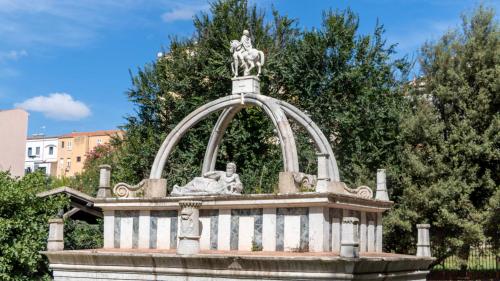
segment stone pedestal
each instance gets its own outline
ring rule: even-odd
[[[63,219],[59,218],[54,218],[56,219],[50,219],[49,222],[49,232],[47,244],[47,250],[50,251],[60,251],[64,249],[64,224]]]
[[[375,199],[389,201],[389,198],[386,185],[386,170],[384,169],[378,169],[377,172],[377,186],[376,190]]]
[[[99,187],[97,195],[98,198],[102,198],[111,197],[112,194],[111,189],[110,179],[111,175],[111,166],[109,165],[100,165],[99,167],[100,171],[99,182]]]
[[[318,153],[317,155],[318,163],[318,175],[316,188],[316,192],[329,192],[329,188],[330,180],[331,180],[328,176],[328,162],[329,154],[322,153]]]
[[[359,219],[355,217],[344,217],[342,221],[342,236],[340,252],[340,257],[359,258],[359,232],[358,228],[359,224]]]
[[[200,232],[199,209],[203,203],[200,201],[189,201],[179,201],[180,211],[180,227],[179,244],[177,248],[177,254],[184,255],[190,255],[199,253],[200,249]]]
[[[144,197],[147,198],[159,198],[166,197],[167,193],[167,180],[165,179],[147,179],[145,183],[144,190]]]
[[[259,78],[256,76],[244,76],[242,77],[238,77],[232,78],[232,94],[244,94],[248,93],[255,94],[260,94],[260,86],[259,82],[260,82]]]
[[[295,193],[299,192],[298,191],[298,187],[295,181],[293,173],[289,172],[280,172],[279,175],[278,189],[280,194]]]
[[[417,224],[418,235],[417,246],[417,254],[415,255],[422,257],[431,257],[430,242],[429,232],[430,226],[429,224]]]

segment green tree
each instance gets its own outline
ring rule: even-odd
[[[156,152],[164,138],[182,118],[201,105],[227,94],[231,90],[230,56],[228,45],[231,40],[240,37],[243,29],[250,29],[256,48],[263,50],[267,57],[261,81],[263,94],[287,101],[308,112],[330,139],[340,165],[342,179],[350,184],[373,183],[376,168],[389,165],[397,156],[392,148],[397,135],[401,108],[405,105],[403,96],[397,91],[401,83],[394,72],[406,73],[408,66],[405,60],[390,60],[395,46],[387,46],[383,37],[383,27],[377,24],[373,35],[360,35],[358,31],[358,16],[349,10],[325,12],[320,30],[298,30],[295,21],[273,11],[270,23],[265,21],[265,15],[254,6],[248,6],[246,1],[229,0],[213,2],[209,13],[202,13],[194,19],[195,33],[192,38],[181,40],[173,37],[166,56],[140,69],[132,77],[133,86],[127,94],[136,107],[137,115],[127,116],[126,135],[121,145],[120,155],[114,164],[120,172],[120,180],[135,182],[147,177]],[[249,108],[238,114],[226,133],[218,157],[217,167],[221,169],[226,161],[236,161],[247,193],[262,192],[273,192],[276,186],[278,173],[282,168],[280,147],[274,141],[273,127],[260,110]],[[201,161],[216,115],[194,127],[180,142],[167,163],[164,174],[170,185],[183,183],[200,172]],[[316,174],[314,150],[304,132],[292,123],[298,137],[301,170]]]
[[[50,279],[47,261],[39,252],[46,249],[48,230],[48,220],[59,212],[58,210],[64,208],[68,202],[65,197],[56,197],[45,199],[37,198],[36,194],[48,189],[48,180],[42,173],[35,173],[27,175],[21,179],[12,179],[8,173],[0,172],[0,280],[31,280]]]
[[[408,252],[414,243],[415,223],[431,223],[431,232],[434,255],[441,259],[455,253],[464,259],[468,257],[470,247],[484,241],[484,224],[490,211],[490,223],[494,223],[494,211],[498,215],[498,194],[500,179],[500,94],[500,59],[499,28],[493,10],[480,6],[472,15],[463,17],[462,28],[450,31],[437,41],[425,44],[422,48],[420,62],[423,75],[410,92],[408,97],[413,106],[401,126],[404,141],[401,166],[402,172],[394,198],[398,203],[386,222],[387,248]],[[497,200],[491,197],[496,192]]]

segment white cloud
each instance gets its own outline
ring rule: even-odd
[[[209,8],[209,4],[194,3],[193,4],[187,5],[179,5],[171,10],[162,14],[162,17],[163,21],[168,22],[172,22],[180,20],[191,20],[196,13],[200,11],[205,10]]]
[[[20,51],[14,50],[10,50],[12,51],[4,52],[0,52],[0,62],[1,62],[5,60],[17,60],[28,55],[28,53],[24,50],[18,50]]]
[[[80,101],[74,100],[72,96],[66,93],[52,93],[47,96],[39,96],[28,99],[20,103],[16,103],[14,107],[24,109],[28,111],[41,112],[48,118],[59,120],[78,120],[89,116],[91,112],[87,105]]]

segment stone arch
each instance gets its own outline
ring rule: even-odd
[[[327,166],[322,168],[326,169],[328,180],[340,181],[338,168],[335,157],[328,140],[316,124],[305,114],[291,104],[276,99],[270,98],[290,117],[304,127],[313,141],[320,155],[326,155],[325,164]],[[202,173],[214,170],[217,156],[218,149],[225,131],[227,127],[236,114],[242,109],[242,107],[234,106],[235,107],[225,109],[219,117],[210,137],[204,159]]]
[[[285,172],[299,172],[297,152],[294,137],[286,116],[274,99],[265,96],[253,94],[247,94],[245,95],[232,95],[220,98],[214,101],[208,103],[198,108],[183,119],[168,135],[163,142],[156,156],[151,169],[150,175],[150,179],[160,179],[163,170],[167,160],[172,150],[182,137],[189,129],[215,112],[224,109],[231,108],[235,106],[244,107],[248,105],[254,105],[262,108],[272,121],[277,131],[281,146]]]

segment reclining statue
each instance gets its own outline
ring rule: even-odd
[[[226,171],[211,171],[206,173],[201,177],[195,177],[194,179],[184,186],[174,185],[171,195],[176,196],[204,195],[227,194],[235,194],[239,195],[243,189],[242,184],[236,171],[236,165],[233,163],[228,163],[226,167]]]

